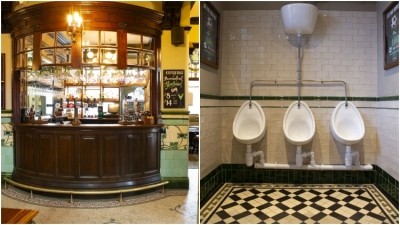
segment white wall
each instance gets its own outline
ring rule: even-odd
[[[297,79],[296,69],[297,63],[296,57],[297,48],[290,43],[283,31],[279,10],[236,10],[223,12],[222,27],[223,33],[221,37],[222,51],[220,75],[221,79],[221,96],[249,96],[249,81],[259,79]],[[303,79],[345,80],[348,85],[348,95],[356,97],[377,97],[377,21],[375,12],[341,11],[326,11],[320,10],[314,35],[306,38],[303,62],[302,60]],[[267,131],[266,138],[254,146],[255,150],[263,150],[266,155],[266,161],[270,163],[295,163],[295,147],[285,141],[282,126],[283,118],[287,108],[291,101],[280,100],[258,101],[264,108],[267,118]],[[246,146],[237,142],[232,136],[232,126],[234,117],[243,100],[219,101],[223,107],[212,107],[218,101],[202,99],[201,130],[220,129],[208,115],[213,109],[215,113],[212,118],[218,118],[217,112],[221,108],[221,133],[222,163],[244,163]],[[326,164],[344,164],[344,156],[345,146],[335,141],[332,137],[329,130],[329,120],[337,101],[306,101],[312,108],[316,122],[317,129],[316,134],[312,142],[304,147],[305,152],[311,149],[315,152],[316,162]],[[363,117],[366,128],[366,133],[362,142],[353,146],[353,150],[360,150],[361,163],[376,163],[376,102],[354,101]],[[258,87],[253,90],[253,95],[264,96],[296,96],[298,90],[294,87]],[[343,88],[338,87],[302,87],[302,96],[344,96]],[[207,151],[213,144],[203,141],[204,131],[201,136],[201,147],[202,157],[201,172],[205,172],[203,166],[204,158],[211,159],[214,153]],[[203,84],[201,88],[203,94]]]
[[[348,85],[348,95],[358,97],[377,97],[377,29],[375,12],[337,11],[326,11],[320,10],[314,35],[306,38],[302,63],[302,79],[331,80],[344,80]],[[284,33],[279,10],[224,11],[222,46],[223,56],[221,76],[221,96],[249,96],[250,81],[260,79],[297,79],[297,48],[291,44]],[[255,150],[261,149],[265,152],[267,163],[295,163],[295,147],[285,140],[282,125],[284,115],[288,106],[292,101],[276,101],[259,101],[264,108],[267,119],[267,134],[265,139],[255,146]],[[330,116],[338,101],[319,101],[305,101],[312,107],[317,127],[316,134],[312,142],[304,147],[304,151],[314,150],[316,162],[326,164],[344,164],[345,145],[339,143],[332,138],[329,128]],[[231,131],[234,117],[239,107],[244,101],[224,101],[222,128],[223,132],[222,141],[223,163],[244,163],[245,145],[239,143],[234,139]],[[362,142],[353,146],[354,150],[360,151],[362,163],[376,163],[376,108],[370,108],[371,102],[356,101],[364,120],[366,128],[366,133]],[[297,96],[297,87],[256,87],[253,91],[254,95],[263,96]],[[328,87],[302,87],[302,96],[345,96],[342,87]]]
[[[200,179],[212,171],[222,163],[222,150],[221,134],[222,136],[221,123],[222,118],[221,109],[221,100],[204,99],[200,99],[200,160],[201,164],[200,169]],[[221,66],[217,69],[208,66],[202,63],[201,65],[200,93],[217,96],[221,96],[221,77],[220,70]],[[220,38],[222,35],[222,31],[221,27],[224,20],[222,14],[223,10],[221,2],[211,2],[220,14]],[[220,64],[224,57],[221,53],[222,49],[220,44],[219,50]]]
[[[221,95],[249,95],[249,84],[251,80],[260,79],[297,79],[297,48],[291,45],[284,33],[279,10],[247,10],[224,11],[224,17],[222,43],[222,52],[221,91]],[[334,11],[324,11],[320,10],[314,35],[306,37],[303,62],[303,79],[339,79],[347,82],[350,96],[376,96],[377,92],[376,86],[377,80],[377,55],[376,12]],[[287,89],[283,88],[257,88],[254,94],[269,96],[296,95],[296,88]],[[342,89],[324,88],[303,89],[303,95],[314,96],[322,95],[329,96],[339,96],[343,95]]]
[[[383,169],[398,180],[399,178],[399,104],[399,100],[396,101],[380,102],[377,112],[377,145],[378,149],[376,159],[377,157],[377,165]],[[399,67],[397,66],[388,70],[384,70],[383,63],[383,45],[384,47],[383,36],[379,31],[378,38],[378,82],[378,97],[393,96],[399,96]],[[377,13],[378,25],[377,29],[383,30],[383,20],[382,13],[391,2],[377,2]]]

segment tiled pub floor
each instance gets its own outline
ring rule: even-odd
[[[398,211],[379,191],[373,184],[363,185],[290,185],[286,184],[282,185],[272,184],[233,184],[227,183],[201,208],[200,217],[200,222],[213,224],[222,223],[259,224],[257,223],[300,224],[302,223],[311,224],[319,223],[350,224],[360,223],[365,224],[399,223],[398,215]]]
[[[2,186],[1,207],[14,208],[38,210],[39,214],[33,219],[34,223],[40,224],[44,223],[49,224],[118,224],[194,224],[198,223],[198,169],[188,169],[189,183],[189,190],[182,190],[166,189],[166,193],[172,193],[160,198],[153,200],[149,197],[145,197],[145,202],[121,206],[106,207],[100,208],[92,207],[86,208],[54,206],[48,206],[49,198],[39,198],[40,194],[35,192],[32,201],[29,196],[29,191],[20,190],[20,192],[26,193],[26,197],[23,200],[14,198],[4,195]],[[94,199],[93,206],[101,202],[102,196],[98,196],[98,201],[93,196],[87,199]],[[68,196],[63,196],[58,200],[68,205]],[[74,197],[74,202],[79,205],[78,195]],[[151,192],[159,192],[157,189]],[[90,201],[82,197],[85,201]],[[118,202],[117,197],[114,201]]]

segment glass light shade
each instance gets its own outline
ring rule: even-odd
[[[318,14],[318,8],[314,5],[303,3],[294,3],[292,4],[288,4],[282,7],[281,10],[282,19],[284,30],[286,34],[298,34],[296,35],[312,34],[314,31]]]
[[[93,52],[89,50],[88,54],[87,52],[87,56],[90,60],[91,59],[94,57],[94,53]]]

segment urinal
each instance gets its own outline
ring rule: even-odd
[[[363,120],[358,110],[355,105],[351,102],[347,102],[347,107],[344,101],[338,104],[334,110],[332,114],[330,122],[330,126],[331,132],[335,140],[341,143],[346,145],[345,164],[347,166],[352,166],[352,157],[355,155],[351,151],[351,145],[355,144],[361,141],[365,133],[365,128]]]
[[[245,101],[239,109],[235,117],[233,124],[233,135],[237,141],[243,144],[247,144],[246,159],[246,166],[253,166],[253,157],[259,155],[260,157],[260,164],[264,165],[264,155],[263,151],[252,152],[251,146],[256,143],[260,141],[264,136],[266,131],[266,120],[264,112],[261,106],[256,102],[252,100],[250,108],[250,101]]]
[[[285,114],[283,122],[283,128],[285,137],[289,143],[297,146],[296,159],[296,166],[302,166],[303,162],[303,158],[307,156],[311,156],[311,160],[310,164],[315,165],[314,157],[313,156],[313,152],[302,154],[302,145],[309,143],[312,139],[315,133],[315,122],[313,114],[311,110],[305,102],[301,101],[295,101],[290,105]]]
[[[237,141],[241,142],[239,143],[250,145],[258,142],[264,137],[266,129],[266,121],[264,111],[258,103],[254,101],[251,102],[251,107],[249,107],[250,102],[246,101],[240,108],[237,113],[234,120],[233,125],[233,134]]]

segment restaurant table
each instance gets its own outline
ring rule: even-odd
[[[4,224],[25,224],[32,223],[32,219],[39,213],[35,210],[23,209],[5,208],[1,208],[1,223]]]

